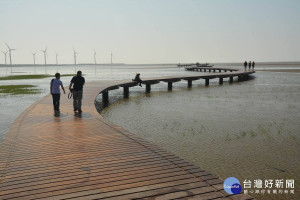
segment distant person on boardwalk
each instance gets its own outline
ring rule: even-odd
[[[247,61],[245,61],[244,64],[245,72],[247,68]]]
[[[140,73],[137,73],[134,79],[131,80],[134,81],[138,82],[140,87],[142,87],[142,81],[140,77]]]
[[[81,108],[82,104],[83,88],[84,83],[85,85],[85,79],[86,78],[82,77],[82,72],[80,71],[78,71],[76,76],[74,76],[71,80],[69,87],[69,88],[73,95],[73,102],[74,112],[78,111],[80,113],[82,112]]]
[[[52,96],[53,100],[54,111],[56,112],[60,112],[59,108],[60,104],[60,85],[65,95],[65,89],[64,89],[62,81],[60,79],[60,73],[56,73],[55,75],[55,79],[52,79],[50,83],[50,92]]]
[[[255,64],[254,60],[253,62],[252,60],[252,70],[254,70]]]
[[[249,61],[249,71],[251,67],[251,61]]]

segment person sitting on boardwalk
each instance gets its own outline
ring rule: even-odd
[[[251,61],[249,61],[249,71],[251,67]]]
[[[247,68],[247,61],[245,61],[244,64],[245,72]]]
[[[60,110],[59,111],[60,101],[60,85],[65,95],[65,90],[63,86],[62,81],[60,79],[60,73],[56,73],[55,75],[55,79],[52,79],[50,85],[50,92],[52,96],[53,100],[54,111],[59,112]]]
[[[72,91],[73,95],[73,102],[74,112],[78,111],[80,113],[82,112],[81,107],[82,103],[83,89],[83,85],[85,84],[85,80],[83,76],[82,78],[82,72],[80,71],[78,71],[76,76],[73,77],[69,86],[70,91]],[[73,85],[73,90],[72,88]]]
[[[142,80],[140,78],[140,73],[137,73],[134,79],[131,80],[134,81],[138,82],[140,87],[142,87]]]
[[[252,70],[254,70],[255,64],[254,60],[253,62],[252,60]]]

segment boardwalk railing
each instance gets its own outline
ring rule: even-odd
[[[219,84],[223,84],[223,78],[229,78],[229,82],[232,84],[234,77],[245,78],[256,71],[247,71],[236,69],[225,68],[199,67],[190,67],[185,69],[189,71],[202,72],[214,72],[212,73],[204,74],[189,76],[181,76],[163,77],[155,78],[143,79],[142,84],[146,85],[146,91],[148,94],[151,90],[151,85],[160,83],[161,82],[168,82],[168,90],[172,90],[172,86],[174,82],[178,82],[183,80],[187,81],[187,86],[192,88],[192,81],[203,79],[205,80],[205,86],[209,86],[210,79],[219,78]],[[123,82],[108,86],[99,93],[102,94],[102,101],[105,106],[109,101],[109,91],[112,90],[118,89],[121,87],[123,88],[123,92],[124,98],[129,97],[129,87],[133,87],[138,85],[138,83],[134,81],[129,80]],[[217,70],[220,73],[216,73]]]

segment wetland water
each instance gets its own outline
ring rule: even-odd
[[[194,81],[192,89],[186,88],[186,82],[177,83],[177,87],[171,92],[166,91],[166,85],[156,86],[156,91],[147,94],[141,93],[137,94],[133,93],[129,99],[117,101],[101,112],[105,119],[117,124],[147,140],[152,142],[223,179],[232,176],[238,178],[241,182],[245,180],[266,179],[289,179],[295,179],[295,186],[299,189],[300,179],[300,101],[300,73],[292,73],[256,72],[251,80],[243,82],[236,82],[230,86],[226,81],[223,86],[218,85],[217,80],[208,87],[204,87],[204,80]],[[253,195],[259,199],[299,199],[299,191],[294,195]]]

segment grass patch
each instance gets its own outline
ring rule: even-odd
[[[0,86],[0,94],[20,95],[23,94],[37,94],[41,93],[41,89],[36,89],[34,85],[2,85],[4,86]]]
[[[41,74],[37,74],[33,75],[15,75],[3,77],[0,77],[0,80],[13,80],[28,79],[41,79],[51,77],[55,78],[54,77],[54,75],[45,74],[47,75]],[[61,77],[70,76],[75,76],[75,74],[61,74]]]
[[[257,132],[256,134],[252,129],[250,132],[250,136],[253,137],[257,136]]]

